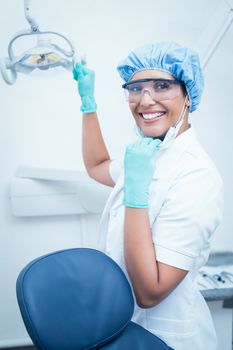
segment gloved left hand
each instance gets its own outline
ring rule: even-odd
[[[141,208],[148,208],[149,202],[149,187],[152,180],[155,169],[156,158],[156,154],[159,148],[161,142],[160,140],[147,137],[144,137],[143,139],[131,145],[126,148],[124,163],[124,199],[123,204],[128,207]]]
[[[94,90],[95,72],[90,69],[79,63],[78,62],[73,70],[73,77],[78,83],[78,91],[82,101],[82,104],[80,110],[85,113],[91,113],[96,111],[97,107],[94,96]]]

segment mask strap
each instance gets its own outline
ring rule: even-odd
[[[178,128],[176,127],[180,126],[180,122],[182,121],[183,122],[184,117],[188,106],[187,105],[186,103],[188,99],[188,95],[186,95],[185,98],[181,113],[180,114],[180,115],[177,121],[173,126],[173,127]]]
[[[174,125],[170,127],[166,134],[164,139],[161,145],[161,148],[164,149],[166,148],[173,142],[177,135],[183,123],[184,117],[188,106],[186,104],[188,96],[186,95],[184,103],[179,117],[177,121]]]

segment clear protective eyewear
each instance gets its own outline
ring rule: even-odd
[[[181,92],[181,86],[184,86],[184,83],[178,80],[166,79],[159,79],[148,78],[144,79],[136,80],[121,85],[125,92],[127,101],[130,102],[139,102],[144,94],[145,93],[149,93],[152,99],[155,101],[171,100],[178,96]]]

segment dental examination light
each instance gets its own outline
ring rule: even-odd
[[[43,71],[52,68],[61,67],[70,70],[74,67],[76,61],[75,50],[71,42],[63,35],[53,31],[40,31],[37,23],[30,13],[30,0],[24,0],[24,8],[25,16],[32,29],[19,32],[12,38],[8,46],[8,57],[1,60],[0,63],[1,74],[5,82],[10,85],[14,84],[17,78],[17,72],[29,74],[36,69]],[[15,55],[13,48],[17,39],[25,39],[25,41],[30,37],[34,42],[34,46],[19,55]],[[62,42],[62,45],[66,44],[66,50],[58,45],[57,41]]]

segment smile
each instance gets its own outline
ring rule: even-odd
[[[143,119],[147,121],[151,121],[158,120],[167,113],[165,112],[157,112],[153,113],[142,113],[140,114]]]

